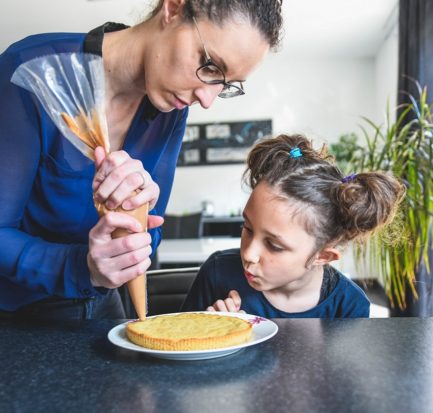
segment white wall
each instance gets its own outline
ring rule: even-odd
[[[386,38],[382,44],[376,56],[375,63],[375,78],[376,92],[375,97],[377,113],[380,115],[380,120],[384,120],[386,111],[387,104],[389,103],[390,108],[394,108],[397,104],[398,72],[398,37],[397,16],[395,16],[392,25]]]
[[[4,50],[8,45],[28,35],[46,32],[85,32],[107,21],[121,22],[127,24],[134,24],[141,20],[147,13],[154,0],[111,0],[97,1],[79,0],[2,0],[0,7],[0,51]]]

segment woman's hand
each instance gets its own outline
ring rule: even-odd
[[[234,312],[239,312],[244,313],[244,311],[240,310],[241,304],[241,299],[239,293],[235,290],[231,290],[228,295],[228,297],[224,300],[218,300],[211,306],[210,306],[205,310],[209,311],[213,311]]]
[[[151,237],[149,233],[143,231],[141,224],[134,218],[124,213],[114,212],[109,212],[101,218],[89,233],[89,251],[87,259],[92,285],[96,287],[116,288],[146,272],[151,263],[150,257],[151,251]],[[163,218],[158,216],[149,215],[148,220],[148,229],[160,226],[163,222]],[[130,232],[130,234],[113,240],[111,233],[118,228],[123,228]]]
[[[92,186],[96,202],[104,203],[108,209],[114,209],[121,205],[123,209],[130,210],[135,209],[149,202],[149,210],[153,209],[158,199],[160,191],[158,185],[155,183],[150,175],[144,168],[141,161],[133,159],[124,151],[116,151],[106,155],[103,147],[97,147],[94,152],[97,171],[94,178]],[[131,197],[131,193],[138,189],[140,190],[137,194]]]

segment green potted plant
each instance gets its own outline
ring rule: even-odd
[[[398,108],[398,113],[394,119],[388,105],[386,121],[383,125],[379,125],[364,117],[366,125],[361,127],[367,145],[361,146],[354,144],[353,139],[341,139],[334,149],[337,159],[346,152],[341,148],[349,149],[351,155],[342,160],[346,163],[345,169],[357,172],[372,170],[390,171],[406,185],[407,193],[401,209],[401,213],[389,228],[376,234],[367,243],[355,245],[355,257],[358,264],[367,264],[369,270],[378,273],[390,303],[391,314],[398,315],[433,316],[433,302],[432,275],[430,266],[433,262],[432,246],[433,200],[433,130],[432,107],[428,102],[426,89],[417,84],[419,94],[417,98],[410,96],[411,103]]]
[[[354,161],[358,159],[362,155],[364,151],[363,147],[359,145],[359,136],[355,133],[350,133],[344,134],[339,137],[338,142],[330,144],[330,152],[335,158],[339,168],[346,175],[352,172]]]

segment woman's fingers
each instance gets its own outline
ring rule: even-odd
[[[160,191],[158,185],[155,183],[150,175],[144,168],[141,161],[130,158],[128,154],[124,151],[119,151],[111,153],[104,159],[100,151],[95,151],[95,159],[99,165],[93,183],[93,188],[95,195],[95,199],[99,202],[104,202],[108,209],[115,209],[121,205],[125,210],[135,209],[148,202],[151,210],[154,206],[159,196]],[[139,190],[137,194],[132,196],[136,190]]]
[[[149,215],[148,218],[148,229],[151,229],[159,227],[164,223],[164,218],[160,216],[154,215]]]
[[[114,163],[112,169],[108,170],[105,167],[105,172],[101,172],[102,166],[95,176],[98,175],[98,179],[104,178],[95,195],[101,199],[105,200],[107,205],[109,201],[114,204],[113,208],[119,206],[123,200],[130,196],[132,191],[144,188],[146,183],[150,183],[152,180],[149,174],[145,171],[141,162],[137,160],[130,159],[123,159],[123,157],[117,157],[119,164]],[[106,164],[107,160],[101,165],[103,166]]]
[[[143,165],[140,161],[131,159],[126,152],[120,151],[109,154],[103,162],[95,175],[93,187],[97,201],[106,203],[107,207],[114,209],[136,189],[140,188],[144,183],[144,176],[149,174],[144,171]],[[109,202],[114,205],[108,205]]]
[[[109,154],[103,158],[98,149],[98,153],[95,149],[95,160],[97,171],[94,178],[92,187],[95,194],[99,194],[97,192],[102,184],[111,173],[114,170],[125,162],[129,159],[131,159],[128,154],[124,151],[117,151]],[[102,160],[102,162],[98,162]]]
[[[149,234],[144,232],[127,235],[116,239],[109,240],[111,242],[107,242],[100,245],[93,245],[92,251],[94,258],[109,258],[118,256],[129,253],[129,252],[139,250],[148,247],[150,248],[151,242],[151,238]],[[122,268],[127,266],[126,264]]]
[[[114,273],[118,273],[120,278],[121,283],[128,281],[132,278],[144,273],[150,264],[150,257],[152,250],[150,246],[145,247],[126,253],[120,255],[112,258],[109,263],[109,268],[106,269]]]
[[[151,179],[150,175],[146,172],[146,177],[143,178],[144,174],[142,173],[140,176],[141,181],[145,182],[144,186],[141,186],[139,192],[122,203],[122,207],[127,210],[134,209],[139,207],[147,202],[149,203],[149,210],[153,209],[159,197],[160,189],[158,185]],[[116,192],[120,194],[119,197],[121,197],[127,192],[126,181],[117,188]]]
[[[145,273],[151,264],[151,259],[148,257],[136,264],[123,269],[118,266],[114,260],[99,261],[94,267],[97,271],[91,271],[91,282],[95,287],[116,288],[137,277]],[[89,263],[89,268],[92,268],[92,264]]]
[[[142,226],[139,221],[132,217],[124,213],[114,212],[114,211],[108,213],[102,217],[89,233],[89,240],[92,241],[92,240],[97,241],[106,242],[107,239],[111,239],[112,232],[118,228],[122,228],[132,233],[137,232],[141,232],[144,230]]]
[[[106,156],[106,154],[105,150],[102,146],[98,146],[95,150],[94,153],[95,161],[95,165],[97,170],[99,169],[102,163]]]
[[[88,263],[91,275],[91,279],[94,286],[100,286],[108,288],[114,288],[119,286],[145,272],[151,263],[150,256],[152,252],[151,245],[151,236],[146,232],[142,232],[141,226],[137,220],[123,213],[111,212],[101,218],[97,224],[89,233],[89,244]],[[112,239],[112,231],[118,228],[123,228],[132,233],[116,239]]]

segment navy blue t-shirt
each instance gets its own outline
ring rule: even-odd
[[[241,309],[247,313],[269,318],[348,318],[369,317],[370,303],[362,289],[353,282],[331,266],[325,266],[325,272],[332,272],[334,288],[313,308],[307,311],[295,313],[289,313],[275,308],[266,298],[262,292],[257,291],[250,286],[245,278],[239,249],[231,249],[217,252],[210,256],[202,266],[194,282],[182,307],[182,311],[198,311],[205,310],[208,306],[213,305],[216,300],[227,298],[229,290],[237,290],[242,300]]]

